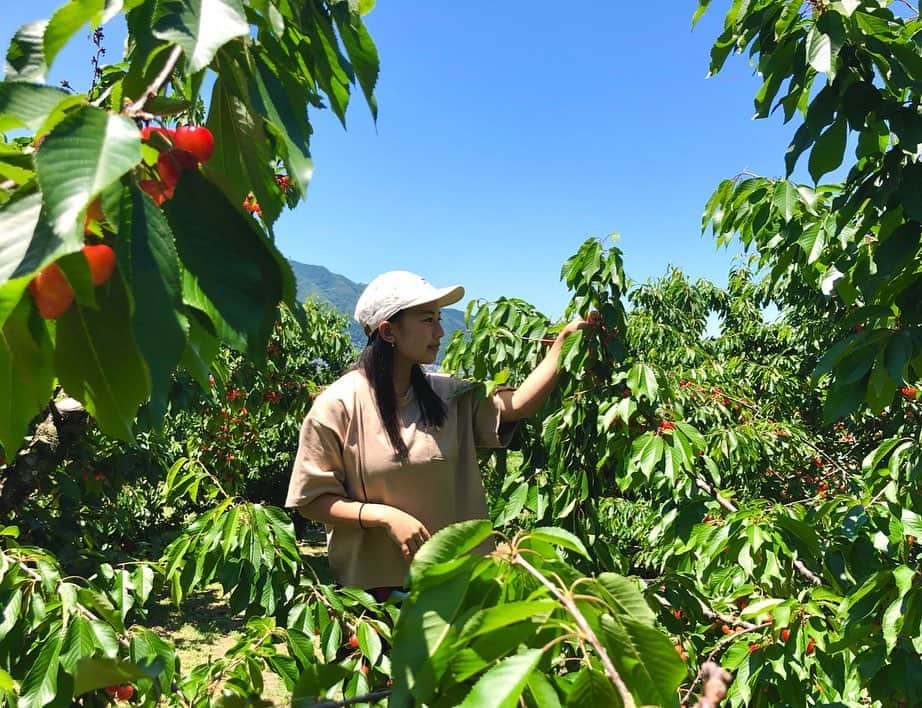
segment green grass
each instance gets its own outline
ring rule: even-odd
[[[185,598],[179,607],[174,607],[167,596],[151,609],[147,625],[165,639],[173,643],[179,656],[182,673],[186,675],[196,666],[209,663],[223,656],[243,635],[243,630],[246,623],[242,613],[232,615],[219,584],[214,584]],[[300,546],[305,563],[323,583],[331,582],[324,544],[308,543]],[[263,677],[264,684],[263,699],[274,705],[290,705],[290,695],[281,679],[273,672],[264,672]]]

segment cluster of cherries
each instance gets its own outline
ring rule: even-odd
[[[199,126],[182,126],[172,129],[153,126],[148,126],[141,129],[142,140],[169,148],[161,151],[157,161],[158,179],[141,180],[138,185],[152,197],[158,206],[171,197],[183,169],[197,169],[198,165],[210,159],[214,149],[214,137],[209,129]],[[46,319],[57,319],[67,312],[73,302],[75,295],[72,286],[56,261],[42,269],[27,286],[37,306],[40,316]],[[107,282],[113,274],[116,263],[115,253],[109,245],[102,243],[86,244],[82,250],[88,264],[93,286],[97,287]],[[84,234],[93,237],[92,225],[102,223],[106,220],[98,197],[89,204],[84,221]]]
[[[38,308],[39,314],[46,319],[55,319],[63,315],[70,307],[74,299],[74,291],[57,263],[51,263],[39,272],[27,286]],[[115,268],[115,255],[113,249],[105,244],[93,244],[83,246],[83,253],[87,260],[93,285],[99,286],[110,280]]]
[[[126,701],[130,700],[134,693],[133,685],[127,684],[121,684],[119,685],[115,685],[109,686],[104,689],[109,696],[120,701]]]
[[[142,140],[158,148],[170,146],[160,152],[157,162],[158,179],[139,180],[139,186],[152,197],[158,206],[172,197],[183,169],[194,170],[211,158],[215,143],[213,135],[209,129],[203,126],[186,125],[172,129],[156,126],[147,126],[141,129]]]

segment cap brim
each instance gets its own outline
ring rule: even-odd
[[[407,309],[411,307],[415,307],[430,303],[443,307],[456,303],[464,297],[465,291],[463,286],[457,285],[445,288],[439,288],[435,289],[436,297],[434,298],[428,296],[409,302],[400,309]]]

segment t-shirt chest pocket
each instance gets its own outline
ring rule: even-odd
[[[444,462],[457,456],[456,451],[450,450],[444,435],[437,435],[425,429],[417,429],[409,441],[408,455],[410,464],[426,464],[434,462]]]

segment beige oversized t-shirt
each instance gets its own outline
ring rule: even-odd
[[[352,370],[319,394],[303,424],[285,506],[298,508],[325,494],[394,506],[418,518],[432,534],[448,525],[468,519],[489,518],[475,447],[504,447],[509,441],[515,426],[501,424],[497,397],[484,398],[473,390],[450,396],[468,382],[437,374],[426,374],[431,386],[446,404],[447,419],[439,429],[427,429],[422,422],[420,408],[412,388],[398,403],[398,413],[409,455],[407,463],[399,461],[384,428],[370,385],[362,371]],[[384,528],[327,527],[329,563],[335,580],[341,584],[369,588],[404,585],[409,565]]]

